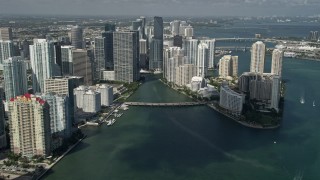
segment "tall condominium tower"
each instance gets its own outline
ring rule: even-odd
[[[0,95],[0,148],[2,148],[6,147],[7,143],[6,139],[5,126],[5,119],[4,114],[5,116],[5,111],[2,97]],[[1,89],[0,92],[2,91]]]
[[[75,49],[71,51],[73,52],[72,53],[73,61],[72,59],[73,65],[73,71],[72,75],[76,76],[80,76],[84,77],[84,83],[87,85],[92,85],[93,76],[92,75],[92,64],[88,55],[88,51],[83,49]]]
[[[28,90],[27,83],[27,75],[26,64],[21,57],[13,57],[4,61],[4,73],[3,71],[5,90],[6,100],[10,100],[12,98],[16,97],[16,96],[25,94]]]
[[[71,40],[72,46],[76,47],[74,48],[79,48],[79,49],[83,48],[83,29],[79,26],[72,26],[71,31]]]
[[[238,76],[238,56],[237,56],[226,55],[222,57],[219,62],[219,76],[223,78],[227,78],[229,76]]]
[[[204,43],[200,43],[198,46],[198,56],[196,64],[197,70],[197,76],[202,77],[208,76],[207,75],[208,68],[209,54],[209,50],[208,45]]]
[[[45,101],[38,97],[29,94],[25,94],[25,95],[12,98],[8,104],[9,108],[9,124],[10,132],[11,151],[16,154],[20,153],[24,156],[31,157],[35,155],[45,156],[49,155],[51,150],[50,143],[51,134],[50,121],[50,117],[49,106]]]
[[[131,83],[131,82],[139,80],[140,76],[139,71],[139,45],[138,32],[114,32],[113,39],[113,50],[114,64],[115,78],[117,81],[121,81]]]
[[[68,96],[68,102],[69,116],[72,122],[74,122],[74,106],[75,108],[74,101],[73,90],[77,87],[84,84],[84,78],[82,77],[72,76],[70,77],[52,77],[48,79],[45,80],[45,93],[54,93],[60,95],[64,95]]]
[[[273,49],[272,58],[271,73],[277,75],[281,77],[282,67],[283,51],[278,49],[275,49],[274,51]]]
[[[196,64],[197,59],[198,45],[198,39],[186,39],[185,41],[184,39],[183,46],[184,52],[188,59],[188,63],[191,64],[197,65]]]
[[[264,73],[265,55],[266,47],[264,43],[260,41],[258,41],[252,45],[251,59],[250,72]]]
[[[0,28],[0,40],[7,41],[11,41],[13,40],[12,33],[12,29],[10,28]]]
[[[163,66],[163,40],[159,39],[156,39],[152,38],[150,43],[150,47],[149,64],[149,69],[154,70],[162,70]]]
[[[159,17],[155,16],[154,19],[154,38],[157,39],[162,39],[163,41],[163,21],[162,17]]]
[[[34,44],[30,46],[30,54],[32,71],[33,87],[33,91],[36,92],[44,92],[44,80],[52,76],[59,75],[61,73],[56,70],[59,69],[55,63],[54,54],[54,47],[53,43],[44,39],[34,39]]]
[[[280,95],[280,89],[281,81],[279,76],[275,75],[274,77],[273,75],[272,81],[272,85],[271,102],[271,108],[276,109],[274,110],[279,111],[279,107]]]
[[[171,32],[173,36],[178,35],[179,35],[180,21],[179,20],[175,20],[171,22],[170,21],[171,31]]]
[[[75,48],[72,46],[61,46],[61,53],[62,69],[62,75],[66,76],[67,75],[72,75],[73,73],[73,61],[72,50]]]
[[[99,80],[101,78],[101,74],[104,69],[105,71],[105,46],[104,48],[105,37],[96,37],[94,40],[94,71],[94,78],[95,80]]]
[[[3,70],[3,61],[13,56],[13,45],[12,41],[6,41],[0,40],[0,70]]]
[[[71,127],[72,125],[70,117],[69,108],[68,104],[69,102],[68,96],[64,95],[61,95],[53,93],[45,93],[47,94],[42,94],[40,97],[46,101],[48,103],[50,111],[50,120],[51,134],[59,135],[60,136],[65,137],[69,137],[71,134]]]
[[[145,39],[140,39],[139,42],[139,60],[140,68],[144,69],[148,69],[149,68],[148,63],[148,55],[147,57],[148,51],[147,40]]]
[[[154,30],[153,37],[150,42],[150,54],[149,69],[158,70],[162,71],[163,65],[163,21],[162,17],[156,17],[158,16],[154,17]]]
[[[208,40],[201,40],[201,42],[207,44],[209,49],[209,55],[208,68],[214,68],[216,66],[215,57],[215,39],[210,39]]]
[[[113,70],[114,68],[113,50],[113,32],[115,31],[110,30],[102,33],[102,37],[104,38],[104,45],[105,61],[105,69],[109,70]]]

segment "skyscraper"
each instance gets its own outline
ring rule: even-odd
[[[272,82],[272,86],[271,103],[271,108],[276,109],[274,110],[279,111],[279,107],[280,95],[280,83],[281,85],[280,77],[276,75],[274,76],[273,77]]]
[[[70,117],[69,108],[69,100],[67,95],[61,95],[53,93],[45,93],[47,94],[42,94],[40,97],[43,99],[48,103],[50,111],[50,120],[51,134],[59,135],[60,136],[65,137],[69,137],[71,134],[71,127],[72,125]]]
[[[150,47],[149,64],[149,69],[152,70],[159,70],[161,71],[163,67],[163,40],[159,39],[152,38],[150,43]]]
[[[46,156],[50,155],[51,148],[50,137],[51,139],[50,116],[49,107],[47,103],[43,100],[35,96],[29,94],[25,94],[25,95],[12,98],[8,104],[9,108],[9,124],[10,132],[11,151],[16,154],[20,153],[24,156],[31,157],[35,155]]]
[[[101,74],[102,72],[105,68],[105,49],[104,45],[105,39],[104,37],[96,37],[94,41],[94,70],[95,68],[94,74],[94,78],[95,80],[99,80],[101,78]]]
[[[149,65],[148,59],[147,52],[148,54],[147,40],[145,39],[140,39],[139,42],[139,60],[140,68],[144,69],[148,69],[149,68],[148,63]]]
[[[210,39],[206,40],[201,40],[201,42],[207,44],[209,49],[209,55],[208,68],[213,68],[215,67],[217,63],[215,61],[215,39]]]
[[[163,21],[162,17],[159,17],[155,16],[154,19],[154,37],[155,39],[159,39],[163,40]]]
[[[96,89],[101,93],[101,106],[110,106],[113,102],[113,87],[111,86],[109,86],[105,84],[101,85]]]
[[[272,58],[271,73],[277,75],[281,77],[282,67],[283,51],[278,49],[275,49],[274,51],[273,49]]]
[[[84,77],[84,83],[87,85],[91,85],[92,83],[93,76],[92,75],[92,65],[88,56],[88,51],[83,49],[75,49],[72,51],[73,63],[73,71],[72,75],[75,76],[80,76]]]
[[[174,36],[179,35],[180,21],[179,20],[175,20],[171,22],[170,21],[171,31],[172,35]]]
[[[54,93],[60,95],[64,95],[68,96],[68,107],[71,121],[74,122],[74,111],[75,107],[74,102],[73,90],[77,87],[84,84],[84,78],[82,77],[73,76],[69,77],[52,77],[48,79],[45,80],[45,88],[44,92],[47,93]]]
[[[26,64],[21,57],[13,57],[4,61],[4,73],[3,71],[5,90],[6,100],[10,100],[12,98],[16,97],[16,96],[25,94],[28,90],[27,83],[27,73]]]
[[[74,48],[73,46],[61,46],[61,53],[62,69],[62,75],[66,76],[68,75],[72,75],[73,73],[73,56],[72,52]]]
[[[117,81],[121,81],[131,83],[131,82],[139,80],[140,76],[139,71],[139,45],[138,32],[114,32],[113,39],[113,50],[114,64],[115,78]]]
[[[12,28],[0,28],[0,40],[7,41],[11,41],[13,40],[12,33]]]
[[[153,37],[150,42],[150,54],[149,65],[149,69],[158,70],[162,71],[163,65],[163,21],[162,17],[159,17],[155,16],[154,19],[154,30]]]
[[[34,44],[30,46],[30,54],[32,70],[33,88],[34,93],[37,92],[44,92],[44,80],[48,78],[56,75],[60,75],[60,72],[57,72],[57,69],[59,69],[55,63],[54,54],[54,47],[53,43],[44,39],[34,39]]]
[[[206,77],[207,75],[208,68],[209,54],[209,50],[208,45],[204,43],[200,43],[198,46],[198,56],[196,64],[197,70],[197,76],[202,77]]]
[[[13,45],[12,41],[6,41],[0,40],[0,70],[3,70],[3,61],[13,56]]]
[[[74,48],[79,48],[79,49],[83,48],[83,30],[80,26],[76,25],[78,26],[72,26],[71,31],[71,40],[72,46],[76,47]]]
[[[5,111],[2,97],[0,95],[0,148],[2,148],[6,147],[7,143],[6,139],[5,126],[5,119],[4,114],[5,116]],[[0,93],[3,92],[2,87],[0,90]]]
[[[264,43],[260,41],[258,41],[252,45],[251,60],[250,68],[250,72],[264,73],[265,55],[266,47]]]
[[[196,65],[198,49],[198,39],[186,39],[185,41],[184,39],[183,47],[185,55],[188,59],[188,63],[191,64],[192,64]]]
[[[104,49],[105,57],[105,69],[109,70],[113,70],[114,68],[113,50],[113,32],[115,31],[110,30],[102,33],[102,37],[104,38],[104,45],[105,51]]]
[[[238,74],[238,56],[236,56],[226,55],[222,57],[219,62],[219,76],[223,78],[227,78],[229,76],[237,76]]]

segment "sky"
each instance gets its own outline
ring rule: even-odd
[[[320,14],[320,0],[0,0],[0,14],[20,14],[67,15],[125,15],[166,16],[274,16],[303,16],[316,15]]]

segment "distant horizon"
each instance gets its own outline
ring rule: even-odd
[[[320,2],[319,0],[196,0],[143,0],[89,0],[54,0],[2,0],[0,8],[1,14],[14,15],[37,15],[56,16],[56,15],[71,16],[137,16],[142,14],[146,16],[160,16],[164,17],[171,16],[190,16],[194,17],[229,16],[233,17],[238,16],[243,17],[264,16],[277,16],[294,17],[298,16],[305,17],[317,15],[319,16]]]

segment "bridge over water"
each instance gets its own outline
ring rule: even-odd
[[[198,106],[208,104],[205,102],[182,102],[166,103],[160,103],[144,102],[126,102],[123,104],[133,106],[142,106],[159,107],[182,106]]]

